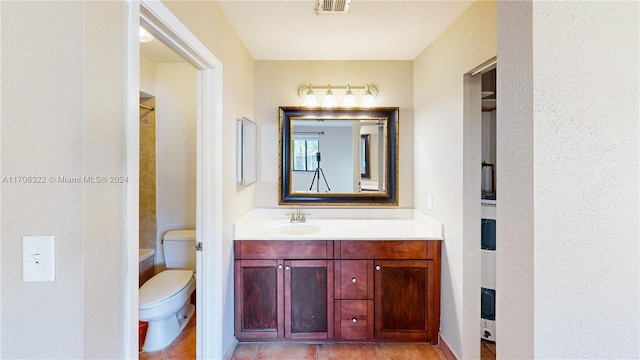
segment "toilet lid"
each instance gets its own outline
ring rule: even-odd
[[[189,282],[193,276],[193,271],[189,270],[172,270],[164,270],[150,279],[139,289],[139,308],[145,308],[151,306],[156,303],[164,300],[174,295],[182,290]]]

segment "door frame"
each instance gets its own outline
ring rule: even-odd
[[[126,199],[126,234],[129,276],[126,288],[126,327],[124,343],[126,358],[138,358],[138,312],[139,240],[139,104],[140,76],[138,27],[143,24],[155,38],[161,41],[197,69],[197,134],[196,171],[196,239],[203,244],[203,251],[197,252],[196,281],[196,353],[197,358],[215,358],[223,355],[222,336],[223,293],[219,290],[224,288],[222,252],[212,250],[222,242],[222,173],[216,164],[222,164],[222,83],[223,73],[222,64],[200,40],[160,1],[139,0],[129,2],[127,44],[128,71],[127,76],[127,172],[129,176]]]

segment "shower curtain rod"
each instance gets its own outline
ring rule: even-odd
[[[139,104],[140,107],[153,111],[155,110],[155,108],[147,105],[141,104]]]

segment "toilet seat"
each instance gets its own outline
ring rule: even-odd
[[[161,272],[150,279],[139,289],[139,309],[149,309],[170,298],[184,289],[193,277],[193,271],[189,270],[184,270],[170,269]]]

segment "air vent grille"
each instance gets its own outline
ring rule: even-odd
[[[351,0],[318,0],[318,14],[344,14],[348,13],[349,8]]]

